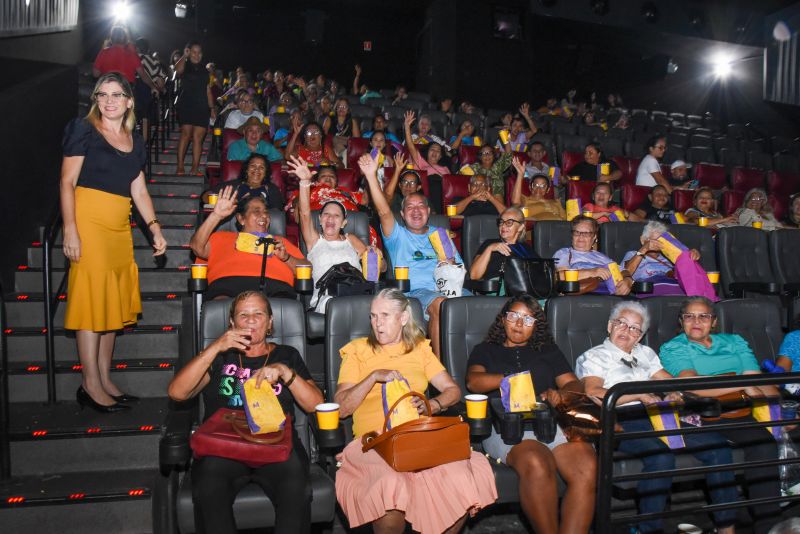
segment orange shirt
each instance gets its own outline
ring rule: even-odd
[[[239,233],[224,231],[213,232],[209,240],[210,253],[209,258],[205,260],[208,264],[208,281],[209,285],[219,278],[235,276],[246,276],[259,277],[261,270],[262,255],[243,252],[236,249],[236,241]],[[289,265],[282,261],[273,254],[267,258],[266,273],[267,278],[282,281],[291,286],[294,286],[294,273]],[[304,259],[303,254],[296,246],[279,236],[275,236],[276,240],[283,243],[289,255],[299,259]]]

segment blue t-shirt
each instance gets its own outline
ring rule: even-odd
[[[779,349],[778,354],[790,358],[792,362],[792,371],[800,371],[800,330],[796,330],[786,335]]]
[[[594,250],[583,252],[570,247],[557,250],[553,256],[555,260],[555,265],[557,269],[568,268],[580,270],[606,266],[614,261],[602,253]]]
[[[657,258],[653,258],[646,254],[642,259],[637,269],[632,275],[635,281],[646,281],[658,278],[665,278],[669,272],[674,270],[674,265],[667,259],[661,255]],[[633,250],[626,253],[621,264],[623,266],[636,255],[637,251]]]
[[[671,374],[677,377],[681,371],[693,369],[700,375],[718,375],[728,373],[742,374],[747,371],[760,371],[758,362],[747,342],[741,336],[734,334],[711,334],[712,345],[708,348],[687,338],[687,334],[683,333],[661,346],[659,355],[663,367]]]
[[[392,262],[392,266],[409,266],[409,272],[410,290],[427,289],[438,292],[434,278],[434,270],[438,263],[438,258],[428,236],[439,228],[432,226],[428,226],[426,232],[422,234],[416,234],[411,232],[405,227],[395,222],[391,235],[386,236],[382,229],[383,242]],[[456,250],[456,263],[464,263]]]
[[[241,161],[247,159],[251,154],[250,148],[244,139],[239,139],[229,145],[227,159],[230,161]],[[269,162],[283,160],[283,155],[272,144],[267,142],[262,139],[257,144],[255,152],[262,155],[266,156]]]

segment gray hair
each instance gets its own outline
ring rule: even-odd
[[[425,339],[425,333],[415,320],[412,311],[410,299],[402,292],[397,289],[391,288],[384,288],[372,300],[383,299],[391,302],[401,313],[408,312],[409,316],[409,320],[402,328],[402,340],[406,354],[412,351],[419,343]],[[374,332],[371,328],[368,337],[368,343],[375,351],[380,350],[381,346],[377,340]]]
[[[697,303],[701,303],[706,306],[711,314],[716,315],[715,310],[715,305],[711,300],[706,297],[702,296],[689,296],[683,303],[680,310],[681,317],[686,311],[691,304]]]
[[[426,208],[430,208],[430,204],[429,200],[422,191],[417,191],[407,195],[406,197],[403,197],[401,204],[401,211],[404,211],[406,202],[406,200],[412,197],[417,196],[423,199],[425,204]]]
[[[480,174],[476,174],[470,177],[469,184],[471,185],[475,185],[479,179],[482,179],[484,183],[488,185],[489,181],[487,176]]]
[[[638,314],[642,320],[642,331],[645,332],[649,329],[650,321],[649,313],[645,307],[640,303],[636,301],[621,301],[613,307],[610,314],[609,321],[614,321],[625,311],[629,311]]]
[[[666,225],[658,221],[649,221],[644,227],[642,232],[641,237],[646,240],[651,239],[651,236],[655,236],[655,238],[668,231],[668,229]]]

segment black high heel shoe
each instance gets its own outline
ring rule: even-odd
[[[129,410],[132,408],[127,405],[118,403],[108,406],[97,403],[85,390],[81,385],[76,392],[76,400],[81,407],[89,407],[100,413],[114,413]]]
[[[119,403],[133,403],[137,402],[141,399],[136,396],[123,393],[123,394],[117,396],[111,395],[112,398]]]

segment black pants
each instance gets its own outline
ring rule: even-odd
[[[770,432],[763,428],[748,428],[746,429],[720,429],[719,433],[723,435],[737,447],[743,449],[746,462],[750,462],[766,460],[776,460],[778,456],[778,449],[776,441]],[[780,496],[780,483],[778,465],[764,467],[744,467],[744,473],[748,499],[754,499]],[[754,522],[754,533],[766,532],[776,523],[780,520],[781,510],[779,504],[773,503],[750,507],[750,513]],[[711,426],[720,424],[740,422],[752,422],[756,421],[750,416],[733,419],[722,419],[710,422],[704,421],[703,426]]]
[[[232,507],[237,493],[249,482],[254,482],[262,488],[273,504],[276,513],[275,534],[307,533],[310,529],[310,514],[311,494],[308,457],[302,445],[296,441],[291,455],[285,462],[269,464],[259,468],[251,468],[237,461],[215,457],[207,457],[194,461],[191,472],[196,531],[200,534],[236,534],[237,530]]]

